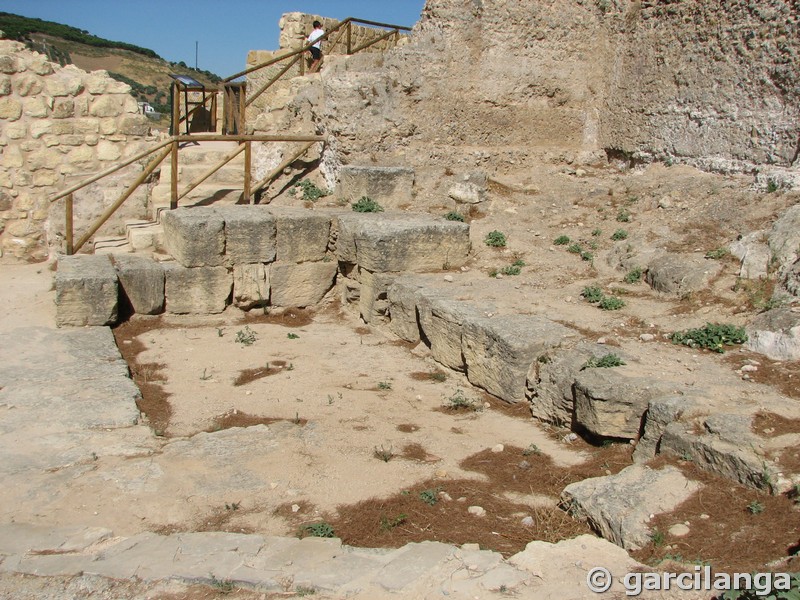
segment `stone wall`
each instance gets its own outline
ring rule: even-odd
[[[0,207],[0,256],[6,259],[43,260],[52,252],[62,250],[64,226],[64,201],[50,204],[49,197],[141,151],[149,131],[149,120],[138,112],[138,107],[128,85],[115,81],[103,71],[88,73],[70,65],[63,67],[47,61],[44,55],[29,51],[20,43],[0,38]],[[76,193],[74,202],[76,239],[102,210],[117,198],[141,169],[141,165],[133,165],[117,175]],[[125,219],[144,216],[147,193],[142,189],[127,200],[125,209],[117,215],[104,231],[120,226]]]

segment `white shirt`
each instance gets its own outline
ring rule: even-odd
[[[312,46],[321,50],[321,42],[316,42],[319,38],[325,35],[325,31],[322,29],[315,29],[310,34],[307,39],[308,42],[315,42]]]

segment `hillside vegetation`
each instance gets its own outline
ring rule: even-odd
[[[169,91],[171,83],[170,73],[185,74],[208,86],[214,86],[222,79],[210,71],[190,69],[184,62],[171,62],[163,59],[152,50],[123,42],[112,41],[95,36],[84,30],[58,23],[8,13],[0,12],[0,28],[7,38],[23,42],[32,50],[45,54],[49,60],[63,65],[72,64],[86,71],[105,70],[114,78],[131,86],[131,93],[138,101],[148,101],[158,112],[169,113]]]

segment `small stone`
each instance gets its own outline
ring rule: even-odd
[[[481,546],[477,543],[466,543],[461,545],[461,549],[465,551],[479,551]]]
[[[596,343],[603,345],[606,344],[606,338],[604,337],[600,337],[602,338],[598,338]]]
[[[655,339],[655,335],[646,333],[639,335],[639,339],[644,342],[649,342],[654,340]]]
[[[710,515],[704,513],[700,515],[700,519],[706,520],[710,519]]]
[[[571,303],[573,301],[573,297],[572,296],[568,296],[565,298],[565,302],[567,303]]]
[[[500,273],[499,273],[495,275],[496,280],[497,279],[502,279],[505,277]]]
[[[468,513],[473,515],[477,517],[482,517],[486,515],[486,510],[483,508],[479,506],[472,506],[468,507]]]
[[[673,205],[673,201],[670,197],[666,196],[666,197],[661,198],[658,203],[658,207],[663,209],[667,209],[672,207]]]
[[[293,504],[291,507],[292,512],[295,513],[296,513],[300,510],[300,506],[296,504]]]
[[[753,372],[758,371],[758,367],[754,365],[748,364],[742,366],[740,370],[743,372]]]
[[[443,279],[447,282],[452,282],[454,281],[454,277],[451,275],[445,275]]]
[[[467,266],[463,266],[459,269],[463,272],[468,272],[470,269],[471,268]]]
[[[494,446],[493,446],[491,450],[492,453],[500,453],[504,451],[504,445],[502,444],[498,444]]]
[[[485,410],[489,410],[491,408],[491,404],[489,402],[485,402],[483,405],[483,406]]]
[[[466,497],[460,497],[455,501],[462,503],[466,502]]]
[[[445,478],[448,476],[448,472],[446,470],[442,469],[437,469],[434,474],[438,478]]]
[[[527,526],[532,526],[534,525],[534,521],[533,517],[529,516],[525,516],[521,521],[522,525]]]
[[[742,380],[749,381],[751,379],[750,375],[746,374],[745,373],[742,377]]]
[[[686,525],[682,523],[678,523],[669,528],[668,533],[675,537],[684,537],[690,533],[690,528]]]
[[[439,492],[439,497],[444,501],[448,502],[452,501],[452,497],[447,493],[442,491],[443,492]]]
[[[562,438],[564,442],[570,443],[574,442],[578,439],[578,435],[575,433],[573,431]]]
[[[522,460],[518,465],[519,468],[525,470],[530,468],[531,464],[526,460]]]

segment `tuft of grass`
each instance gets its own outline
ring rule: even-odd
[[[235,341],[245,346],[249,346],[256,342],[257,338],[255,332],[247,326],[243,330],[239,330],[236,335]]]
[[[392,383],[387,381],[380,381],[377,386],[379,390],[391,390],[392,388]]]
[[[620,208],[616,216],[616,221],[621,222],[631,222],[631,213],[625,208]]]
[[[567,247],[568,252],[576,254],[580,254],[584,251],[581,245],[577,243],[572,243]]]
[[[592,368],[611,368],[625,365],[626,363],[617,355],[613,353],[609,353],[599,358],[595,357],[588,360],[581,368],[581,370]]]
[[[598,307],[603,310],[617,310],[622,308],[626,305],[625,301],[620,298],[616,296],[605,296],[599,301]]]
[[[451,211],[446,214],[445,217],[446,220],[453,221],[464,222],[464,219],[465,220],[463,215],[455,211]]]
[[[521,274],[521,267],[512,265],[501,268],[501,274],[508,276],[515,276]]]
[[[581,293],[581,295],[587,302],[592,303],[597,303],[601,301],[604,297],[602,289],[598,286],[586,286]]]
[[[434,506],[438,500],[438,496],[439,488],[433,489],[427,489],[420,492],[419,496],[422,501],[430,506]]]
[[[757,500],[755,500],[748,504],[747,509],[751,514],[755,515],[763,513],[765,509],[765,506]]]
[[[582,251],[580,254],[581,258],[583,261],[592,262],[594,257],[592,252],[586,251]]]
[[[380,522],[380,530],[386,532],[390,531],[395,528],[405,523],[408,517],[405,513],[401,513],[395,517],[391,518],[384,516],[381,517]]]
[[[569,237],[565,235],[561,235],[554,240],[554,245],[566,245],[570,243],[570,241],[571,241]]]
[[[705,254],[705,258],[718,260],[726,257],[730,254],[730,250],[725,247],[720,247],[713,250],[709,251]]]
[[[300,336],[296,334],[292,333],[288,333],[287,336],[288,339],[299,339]]]
[[[447,398],[444,406],[446,409],[453,410],[467,409],[475,412],[479,412],[483,410],[483,405],[476,401],[475,399],[466,397],[463,391],[459,387],[451,396]]]
[[[595,237],[599,237],[601,234],[602,236],[602,230],[598,228],[595,228],[591,233],[592,236]]]
[[[640,282],[643,274],[643,269],[637,266],[630,269],[623,279],[625,283],[632,284]]]
[[[488,233],[484,241],[487,246],[494,247],[506,247],[507,241],[505,234],[497,230],[495,230]]]
[[[618,241],[627,239],[628,235],[628,232],[624,229],[618,229],[612,234],[611,239],[614,241]]]
[[[521,259],[516,259],[512,264],[512,266],[518,267],[522,267],[526,266],[526,263]]]
[[[365,213],[372,213],[383,212],[383,207],[378,203],[367,196],[362,196],[357,202],[352,205],[352,210],[356,212]]]

